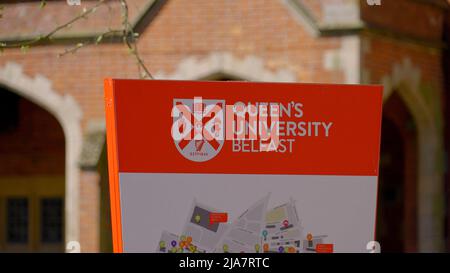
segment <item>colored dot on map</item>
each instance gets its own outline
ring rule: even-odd
[[[284,220],[283,223],[284,227],[287,227],[289,225],[289,221],[288,220]]]
[[[269,245],[268,244],[264,244],[263,247],[264,251],[267,252],[269,251]]]
[[[194,218],[195,222],[199,223],[201,219],[201,216],[200,215],[196,215]]]
[[[177,243],[174,239],[172,242],[171,240],[171,246],[174,247],[175,247]]]
[[[282,253],[284,252],[284,249],[281,245],[278,249],[279,252]]]
[[[228,245],[226,244],[223,245],[223,250],[224,252],[228,252]]]
[[[308,241],[312,241],[313,239],[313,237],[311,233],[308,233],[307,235],[307,239]]]
[[[256,244],[255,247],[256,252],[259,252],[260,249],[260,245],[258,244]]]

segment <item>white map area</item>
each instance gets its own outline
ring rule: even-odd
[[[301,242],[303,235],[303,230],[296,209],[294,201],[292,199],[287,203],[279,206],[267,212],[265,222],[265,227],[261,233],[264,252],[300,252]]]
[[[353,176],[258,175],[200,174],[167,174],[121,173],[120,180],[122,219],[122,231],[124,252],[224,252],[315,252],[319,244],[333,245],[333,252],[367,252],[366,247],[368,241],[372,241],[374,237],[374,229],[377,181],[375,177]],[[226,213],[228,217],[226,223],[209,223],[208,215],[212,212]],[[262,225],[258,225],[259,220],[258,211],[263,211],[265,215]],[[255,236],[259,231],[260,244],[255,244]],[[170,243],[176,238],[175,247]],[[264,203],[268,205],[257,206]]]
[[[226,252],[237,253],[244,252],[246,253],[261,252],[261,247],[260,243],[261,239],[261,232],[265,222],[265,215],[267,208],[270,194],[255,203],[230,225],[222,239],[216,248],[216,252]]]
[[[214,212],[219,212],[219,211],[205,205],[201,204],[194,200],[194,201],[184,228],[182,234],[187,237],[192,237],[192,243],[198,247],[198,248],[203,249],[207,252],[213,252],[216,246],[225,233],[227,229],[227,223],[222,223],[210,224],[209,219],[209,213]],[[195,219],[199,216],[198,220]]]
[[[198,252],[235,253],[266,253],[270,252],[285,253],[315,252],[315,246],[322,243],[326,235],[322,235],[308,238],[303,236],[303,231],[297,213],[294,200],[267,211],[270,194],[255,203],[230,224],[228,223],[210,223],[209,214],[215,212],[219,211],[200,203],[196,200],[194,200],[187,219],[181,237],[167,231],[163,231],[159,243],[158,252],[169,253]]]

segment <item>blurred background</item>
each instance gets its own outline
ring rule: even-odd
[[[450,182],[448,156],[450,145],[450,0],[152,0],[81,0],[81,5],[70,6],[66,1],[20,1],[0,1],[0,197],[0,252],[29,252],[66,251],[66,242],[78,242],[82,252],[112,252],[107,166],[106,162],[103,81],[104,77],[125,78],[149,78],[151,73],[155,79],[228,80],[362,84],[384,84],[384,100],[377,229],[377,236],[382,252],[445,252],[450,250]]]

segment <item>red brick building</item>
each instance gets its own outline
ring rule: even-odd
[[[377,1],[355,0],[266,0],[262,1],[198,0],[129,0],[129,17],[134,30],[140,34],[137,44],[142,59],[157,79],[278,81],[336,83],[376,83],[385,85],[380,181],[378,235],[383,251],[444,251],[449,249],[450,216],[448,161],[449,138],[450,69],[449,65],[450,5],[447,0],[381,0],[381,5],[376,5]],[[106,30],[120,27],[121,19],[119,1],[110,0],[98,7],[95,13],[57,33],[52,41],[33,46],[25,52],[19,49],[6,49],[0,57],[0,251],[63,251],[67,242],[78,241],[82,251],[111,251],[105,151],[103,81],[104,77],[139,78],[139,71],[133,59],[119,40],[113,37],[103,40],[100,44],[87,46],[76,53],[57,58],[58,54],[78,42],[94,38]],[[39,8],[39,1],[6,1],[0,21],[0,41],[8,44],[21,42],[48,32],[98,1],[82,0],[82,7],[68,6],[65,1],[49,1],[43,9]]]

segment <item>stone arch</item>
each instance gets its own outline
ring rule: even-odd
[[[232,53],[226,52],[213,52],[206,56],[201,58],[193,56],[183,59],[178,65],[173,73],[167,74],[162,71],[155,74],[155,78],[160,79],[196,80],[210,79],[212,75],[216,75],[220,74],[232,76],[234,78],[252,81],[283,82],[293,82],[297,81],[297,77],[293,71],[286,69],[281,69],[274,71],[267,69],[265,66],[264,60],[253,55],[246,56],[245,58],[237,58]]]
[[[65,238],[66,242],[75,241],[79,241],[79,188],[80,172],[78,166],[78,160],[82,144],[82,135],[80,123],[82,116],[82,112],[76,101],[69,95],[61,95],[52,88],[50,80],[41,75],[37,75],[33,78],[25,74],[18,63],[9,62],[0,68],[0,83],[11,91],[27,99],[43,108],[53,115],[59,122],[64,132],[65,138],[65,216]]]
[[[394,64],[392,73],[383,77],[382,81],[385,87],[384,100],[385,102],[395,90],[407,106],[412,115],[417,126],[418,152],[418,166],[417,195],[418,211],[417,215],[418,221],[418,250],[422,252],[434,252],[443,250],[444,234],[444,197],[443,170],[441,165],[442,159],[442,151],[443,141],[441,131],[438,124],[435,119],[435,113],[426,101],[421,92],[421,73],[420,69],[414,66],[410,59],[403,59],[402,62]]]

